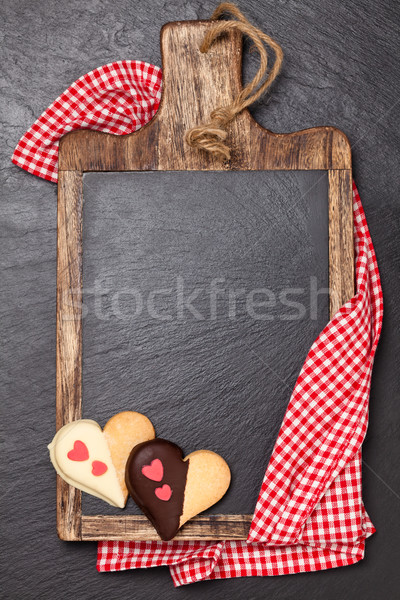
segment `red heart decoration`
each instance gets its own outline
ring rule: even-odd
[[[160,482],[163,478],[164,471],[162,463],[160,459],[154,459],[150,465],[146,465],[142,467],[141,471],[144,476],[150,480]]]
[[[73,449],[68,452],[67,455],[68,458],[73,461],[85,461],[89,459],[89,452],[87,447],[81,440],[75,440]]]
[[[164,484],[162,487],[158,488],[155,489],[155,494],[159,499],[163,501],[167,501],[171,498],[172,492],[171,488],[168,484]]]
[[[104,474],[108,469],[107,465],[104,462],[96,460],[92,462],[92,474],[95,476],[100,476]]]

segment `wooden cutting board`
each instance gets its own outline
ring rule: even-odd
[[[116,136],[85,130],[70,133],[61,140],[59,155],[57,293],[57,382],[56,396],[57,428],[82,417],[82,323],[80,302],[71,302],[82,288],[83,175],[89,172],[158,171],[327,171],[328,185],[327,201],[329,214],[329,266],[330,316],[354,294],[354,264],[351,165],[351,153],[348,140],[342,132],[332,127],[321,127],[288,134],[275,134],[258,125],[247,111],[243,111],[228,127],[228,142],[232,150],[231,161],[223,164],[206,153],[190,148],[184,141],[185,132],[193,126],[207,121],[211,111],[217,107],[229,104],[241,89],[242,40],[239,32],[232,32],[215,42],[207,54],[200,53],[199,48],[206,31],[212,24],[209,20],[168,23],[162,28],[163,93],[160,108],[153,120],[137,132],[126,136]],[[67,540],[144,540],[159,539],[146,517],[119,512],[115,514],[82,515],[81,492],[57,477],[57,527],[60,538]],[[184,526],[178,535],[178,539],[246,539],[251,518],[250,514],[211,514],[197,517]],[[196,176],[201,186],[201,172]]]

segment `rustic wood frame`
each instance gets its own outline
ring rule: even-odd
[[[70,133],[61,139],[59,157],[57,256],[56,429],[82,416],[82,323],[79,303],[70,302],[82,291],[82,237],[83,173],[90,171],[199,170],[328,170],[329,188],[329,255],[330,311],[331,317],[354,293],[354,264],[351,153],[349,142],[342,132],[332,127],[320,127],[288,134],[274,134],[255,122],[248,111],[244,111],[230,124],[228,140],[233,150],[230,162],[223,165],[207,154],[190,148],[183,139],[187,129],[208,119],[210,112],[216,107],[228,104],[241,88],[242,42],[239,32],[232,32],[215,43],[207,54],[200,54],[199,47],[206,31],[212,24],[208,21],[188,21],[166,24],[161,31],[161,42],[163,69],[163,92],[160,108],[153,120],[137,132],[126,136],[116,136],[85,130]],[[62,540],[149,540],[160,539],[146,517],[134,515],[104,516],[86,516],[82,514],[81,492],[57,477],[57,531]],[[186,524],[178,534],[177,539],[246,539],[252,515],[212,515],[196,517]]]

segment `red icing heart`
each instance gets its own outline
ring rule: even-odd
[[[164,471],[162,462],[158,459],[154,459],[150,465],[146,465],[142,467],[141,471],[144,476],[150,480],[160,482],[163,477]]]
[[[158,488],[155,489],[155,494],[160,500],[167,501],[171,498],[172,492],[171,488],[168,484],[164,484],[162,487]]]
[[[95,476],[100,476],[104,474],[108,469],[107,465],[104,462],[96,460],[92,462],[92,474]]]
[[[84,461],[88,460],[89,456],[89,452],[87,447],[81,440],[75,440],[73,449],[68,452],[67,455],[68,458],[73,461]]]

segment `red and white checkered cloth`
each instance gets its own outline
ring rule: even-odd
[[[57,182],[58,148],[60,138],[65,134],[75,129],[87,128],[120,135],[128,134],[138,129],[150,120],[157,111],[161,96],[162,75],[159,67],[140,61],[118,61],[101,67],[88,73],[77,80],[49,106],[21,138],[12,156],[12,162],[33,174],[53,182]]]
[[[169,565],[174,584],[178,586],[201,580],[256,575],[278,575],[319,570],[352,564],[363,558],[366,538],[375,530],[364,508],[361,491],[361,447],[368,425],[368,402],[373,361],[381,330],[383,311],[382,293],[376,257],[358,192],[353,186],[354,232],[356,259],[356,295],[343,306],[320,334],[310,350],[297,381],[263,481],[247,541],[193,542],[99,542],[97,567],[100,572]],[[52,181],[57,181],[58,140],[65,132],[82,127],[120,134],[131,133],[150,120],[158,108],[161,91],[161,72],[157,67],[134,61],[120,61],[100,68],[80,78],[49,107],[20,140],[11,160],[28,171]]]

